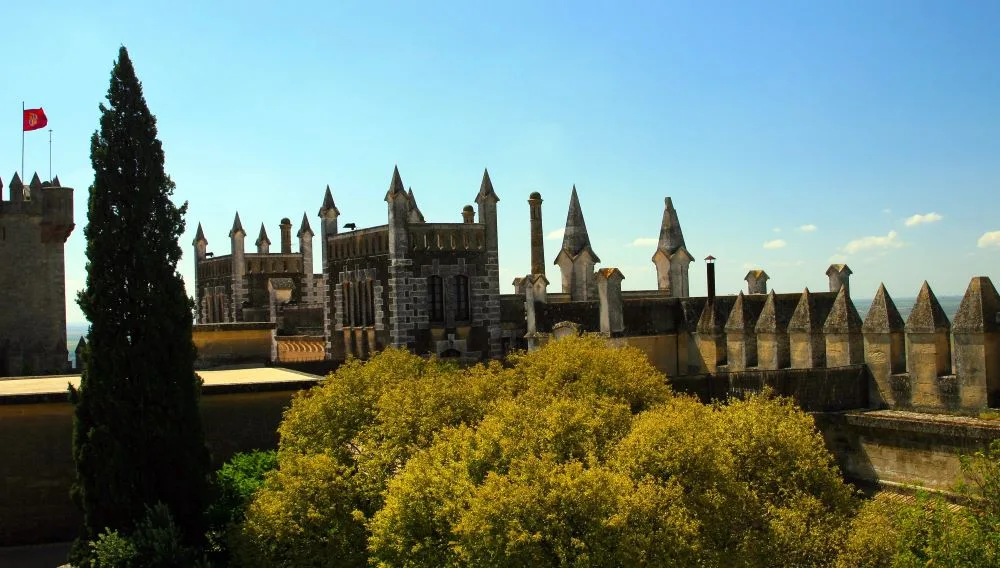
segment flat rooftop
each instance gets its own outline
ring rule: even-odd
[[[320,376],[278,367],[251,367],[195,371],[203,380],[203,394],[208,395],[241,392],[260,392],[290,390],[298,390],[311,387],[321,380]],[[80,374],[70,375],[36,376],[0,378],[0,404],[42,402],[68,402],[68,383],[78,388],[81,380]]]

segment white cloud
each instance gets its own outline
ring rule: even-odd
[[[766,241],[763,245],[763,249],[775,249],[784,248],[787,243],[782,239],[773,239],[775,240]]]
[[[563,238],[565,232],[565,228],[560,228],[550,232],[546,235],[546,239],[553,240],[557,240]]]
[[[806,224],[799,227],[798,230],[802,232],[814,232],[817,230],[817,226],[814,224]]]
[[[885,208],[884,210],[883,208],[883,213],[886,214],[891,214],[892,212],[893,211],[889,208]]]
[[[776,227],[771,230],[775,233],[780,233],[782,229],[780,227]]]
[[[631,246],[638,247],[644,247],[651,246],[655,247],[659,243],[658,238],[643,237],[637,238],[631,243]]]
[[[990,231],[985,233],[978,239],[977,243],[979,248],[997,247],[1000,246],[1000,231]]]
[[[847,260],[847,256],[841,253],[838,253],[833,255],[829,258],[828,262],[833,263],[845,263]]]
[[[908,227],[940,221],[943,217],[940,214],[933,212],[925,214],[916,214],[909,217],[905,220],[905,225]]]
[[[853,254],[863,250],[899,248],[905,244],[898,238],[898,233],[891,231],[885,236],[868,236],[857,239],[851,241],[842,249],[844,254]]]

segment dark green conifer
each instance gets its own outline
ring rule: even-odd
[[[101,103],[100,130],[92,136],[91,158],[95,176],[89,191],[88,222],[86,228],[87,286],[78,296],[78,303],[90,323],[80,389],[70,392],[75,405],[74,452],[77,474],[72,496],[83,512],[84,525],[72,554],[76,562],[88,556],[87,543],[107,528],[130,533],[147,508],[161,502],[168,507],[188,544],[199,544],[204,537],[203,513],[207,496],[209,463],[199,411],[200,381],[193,369],[195,350],[192,340],[192,305],[176,267],[182,253],[177,240],[184,231],[187,202],[178,208],[171,200],[175,185],[164,170],[164,154],[157,136],[155,117],[150,113],[126,49],[122,46],[111,75],[107,107]]]

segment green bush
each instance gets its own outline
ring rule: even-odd
[[[237,453],[216,472],[213,482],[213,499],[207,510],[207,520],[209,528],[207,535],[208,549],[214,562],[222,564],[228,562],[231,542],[237,536],[239,524],[244,520],[246,509],[258,488],[262,485],[266,474],[277,467],[277,452],[273,450]]]
[[[114,530],[106,531],[98,536],[97,540],[89,543],[91,568],[206,568],[210,565],[200,552],[182,544],[182,535],[166,505],[158,503],[152,507],[147,507],[145,516],[137,523],[134,531],[126,537]]]

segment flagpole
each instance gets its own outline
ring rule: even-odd
[[[24,128],[22,123],[22,163],[21,172],[22,184],[24,179],[24,170],[25,138],[25,133]],[[23,121],[25,106],[24,101],[22,101],[22,121]]]
[[[52,181],[52,129],[48,129],[49,135],[49,180]]]

